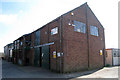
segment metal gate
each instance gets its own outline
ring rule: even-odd
[[[42,67],[48,69],[49,69],[49,60],[50,62],[49,57],[50,53],[49,52],[49,46],[43,46],[41,50],[42,54],[41,53],[42,57],[42,62],[41,60],[42,64]]]

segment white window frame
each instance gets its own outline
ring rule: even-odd
[[[78,21],[75,21],[74,19],[74,23],[75,27],[74,25],[74,31],[84,33],[86,33],[86,24],[82,22]]]
[[[54,35],[58,33],[58,27],[54,27],[56,28],[51,29],[51,35]]]
[[[99,36],[99,28],[95,26],[90,26],[90,34],[95,36]]]

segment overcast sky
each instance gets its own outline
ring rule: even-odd
[[[106,48],[117,48],[118,46],[118,0],[0,0],[0,52],[3,52],[4,50],[4,46],[8,44],[8,43],[12,43],[14,40],[23,35],[31,32],[37,29],[51,21],[63,14],[77,7],[86,2],[87,2],[89,6],[92,10],[105,29],[105,36]]]

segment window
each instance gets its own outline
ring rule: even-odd
[[[19,43],[17,43],[17,49],[19,49]]]
[[[106,57],[108,57],[108,54],[106,50]]]
[[[51,35],[57,34],[58,32],[58,27],[51,29]]]
[[[117,57],[117,55],[118,54],[114,53],[114,57]]]
[[[90,34],[96,36],[98,36],[98,28],[94,26],[90,26]]]
[[[84,33],[86,33],[86,25],[83,23],[78,21],[74,21],[74,25],[75,25],[74,27],[74,31]]]
[[[118,57],[120,57],[120,50],[118,50]]]
[[[40,30],[39,30],[35,32],[35,46],[40,45]]]
[[[15,48],[16,50],[16,45],[14,46]]]
[[[19,40],[17,40],[16,45],[17,45],[17,49],[19,49]]]
[[[15,40],[15,44],[16,46],[16,42]]]
[[[20,43],[21,45],[22,47],[22,42]]]
[[[17,43],[19,43],[19,40],[17,40]]]
[[[119,57],[120,55],[119,56],[119,51],[117,49],[113,51],[114,58],[115,57]]]

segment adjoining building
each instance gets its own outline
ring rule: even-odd
[[[4,59],[4,53],[2,52],[0,52],[0,58]]]
[[[21,65],[26,65],[30,64],[30,60],[29,62],[30,58],[29,60],[30,56],[29,58],[30,54],[31,56],[30,51],[31,39],[31,35],[30,34],[26,34],[22,36],[18,38],[18,39],[13,42],[14,46],[13,51],[13,63],[15,63]]]
[[[22,53],[18,51],[15,50],[14,53],[14,62],[23,64],[28,62],[29,66],[30,65],[38,66],[43,68],[52,70],[53,71],[66,73],[65,72],[81,71],[84,70],[99,68],[102,68],[105,64],[105,59],[104,55],[105,51],[105,45],[104,28],[94,14],[88,5],[86,3],[64,14],[52,21],[40,28],[33,32],[28,35],[31,37],[27,40],[29,44],[30,43],[28,51],[25,51],[26,45],[23,45],[21,50],[23,52]],[[23,44],[26,42],[26,38],[25,40],[22,36],[20,41],[20,38],[14,41],[14,49],[16,49],[15,47],[17,44],[18,41],[20,45],[22,40],[23,40]],[[20,56],[21,53],[21,58]]]
[[[11,43],[7,45],[4,47],[4,56],[5,60],[10,61],[12,61],[12,55],[13,47],[13,43]]]
[[[111,66],[116,66],[120,65],[120,49],[110,48],[111,49],[106,49],[106,59],[105,57],[106,60],[105,61],[107,67],[108,65]]]

